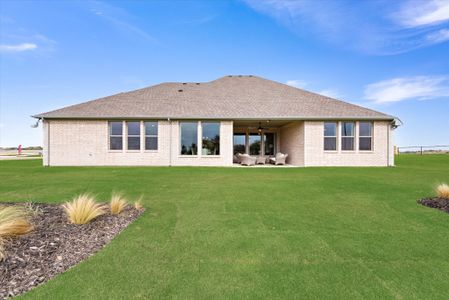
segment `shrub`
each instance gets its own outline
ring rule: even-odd
[[[25,207],[15,206],[9,206],[5,207],[0,207],[0,261],[4,259],[5,255],[5,248],[4,246],[6,238],[25,234],[29,232],[33,229],[33,225],[29,221],[29,211]]]
[[[92,195],[88,194],[81,194],[73,199],[71,202],[67,202],[62,206],[66,213],[70,222],[78,225],[87,223],[99,216],[103,215],[106,212],[103,206],[95,201],[95,199]]]
[[[444,198],[449,199],[449,186],[447,184],[441,183],[443,184],[438,185],[436,189],[437,195],[440,198]]]
[[[134,203],[134,208],[138,210],[139,210],[143,209],[142,200],[143,196],[140,196]]]
[[[111,214],[115,215],[119,214],[124,210],[127,205],[126,199],[124,198],[122,194],[118,193],[113,193],[111,199],[110,204],[110,208]]]
[[[15,206],[8,206],[4,207],[0,207],[0,237],[4,238],[5,237],[16,236],[25,234],[31,231],[33,228],[32,224],[29,221],[29,211],[25,207]]]

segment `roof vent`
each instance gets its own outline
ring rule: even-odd
[[[181,89],[179,89],[178,92],[183,92],[183,90]]]

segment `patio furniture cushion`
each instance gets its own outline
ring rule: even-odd
[[[266,157],[264,156],[258,156],[256,159],[256,164],[265,164],[266,162]]]
[[[247,154],[243,154],[239,156],[240,158],[241,164],[244,165],[248,166],[255,165],[256,161],[256,158],[251,156]]]

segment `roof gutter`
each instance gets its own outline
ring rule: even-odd
[[[147,119],[188,120],[239,120],[244,121],[277,120],[284,121],[307,120],[378,120],[393,121],[398,120],[402,123],[399,118],[392,116],[378,117],[372,116],[374,117],[347,116],[343,117],[339,116],[320,116],[306,117],[302,116],[286,117],[264,116],[251,118],[245,117],[246,118],[236,117],[209,117],[203,116],[181,117],[152,116],[72,116],[68,117],[64,116],[57,116],[53,117],[49,116],[45,116],[46,119],[57,119],[80,120],[115,120],[113,119],[122,120]],[[43,115],[36,115],[32,118],[43,118]]]

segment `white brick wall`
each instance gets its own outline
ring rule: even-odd
[[[305,166],[383,166],[394,165],[392,133],[389,122],[383,121],[378,121],[374,122],[373,131],[373,151],[358,151],[358,124],[356,125],[355,140],[355,151],[342,151],[339,149],[340,141],[340,127],[338,128],[337,147],[337,151],[324,151],[323,145],[324,141],[324,122],[304,121],[305,145],[304,151],[305,155]]]
[[[52,120],[43,122],[44,140],[43,165],[58,166],[120,165],[139,166],[231,166],[233,153],[233,121],[222,121],[220,128],[220,155],[215,157],[211,156],[202,156],[200,148],[197,156],[180,156],[179,127],[179,121],[159,121],[158,136],[158,151],[147,151],[143,150],[131,151],[124,150],[114,151],[109,150],[108,122],[99,120]],[[390,127],[389,122],[379,121],[374,122],[373,133],[373,151],[358,151],[358,130],[356,130],[355,145],[355,151],[342,151],[328,152],[323,150],[324,130],[324,123],[317,121],[296,121],[283,126],[278,132],[278,146],[281,152],[289,154],[287,163],[298,166],[381,166],[394,165],[393,140],[393,131]],[[201,126],[199,126],[198,135],[198,145],[200,145],[201,133]],[[142,128],[141,142],[143,145],[144,137]],[[126,149],[126,141],[124,137],[124,149]]]
[[[232,121],[222,121],[220,128],[220,155],[216,157],[207,157],[199,155],[192,157],[180,157],[179,152],[179,125],[177,121],[173,121],[171,125],[169,121],[159,121],[158,127],[158,151],[134,150],[109,150],[109,143],[108,122],[104,120],[52,120],[44,122],[44,165],[57,166],[84,166],[97,165],[162,166],[175,165],[216,166],[225,166],[232,165],[232,137],[233,125]],[[172,139],[172,148],[170,152],[170,135]],[[124,149],[126,149],[126,139],[124,138]],[[143,134],[141,134],[141,145],[143,142]],[[199,140],[201,137],[201,132],[199,132]]]
[[[298,166],[304,166],[304,122],[299,121],[295,122],[292,122],[280,128],[280,152],[289,154],[288,155],[286,163]]]

